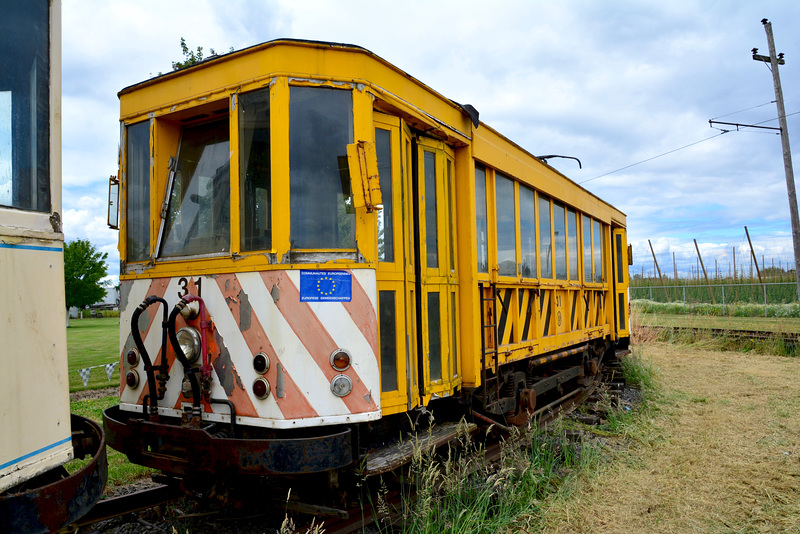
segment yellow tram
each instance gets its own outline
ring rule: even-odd
[[[474,107],[453,102],[373,53],[353,45],[280,39],[220,56],[121,90],[121,144],[119,184],[121,275],[121,405],[105,412],[109,443],[138,462],[181,475],[209,471],[279,474],[323,472],[347,467],[363,456],[371,431],[412,410],[448,403],[502,424],[519,424],[596,383],[602,358],[628,346],[626,216],[482,122]]]

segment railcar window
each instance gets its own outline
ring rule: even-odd
[[[616,251],[617,273],[617,279],[618,283],[624,283],[624,276],[622,257],[622,238],[621,234],[616,234]]]
[[[519,189],[520,201],[520,243],[521,255],[520,272],[521,276],[533,278],[537,277],[536,270],[536,237],[535,214],[535,194],[533,190],[520,184]]]
[[[424,151],[425,208],[426,245],[427,263],[427,268],[438,268],[439,264],[438,251],[437,210],[436,169],[435,163],[436,159],[435,153]]]
[[[500,173],[495,173],[496,195],[497,243],[497,258],[499,269],[499,275],[516,276],[516,239],[514,182]]]
[[[160,255],[164,257],[170,257],[224,252],[230,250],[230,171],[229,122],[224,120],[183,128],[178,155],[178,164],[169,200],[169,205]]]
[[[457,366],[458,356],[457,344],[458,340],[458,324],[457,319],[456,296],[455,292],[451,292],[451,356],[452,376],[456,377],[458,374]]]
[[[385,262],[394,262],[394,230],[393,217],[392,186],[391,131],[379,128],[375,128],[375,134],[377,158],[381,192],[383,203],[383,209],[378,211],[378,228],[379,260]]]
[[[604,258],[603,243],[601,227],[601,222],[594,220],[593,225],[594,253],[594,274],[595,282],[600,283],[603,281],[603,272]]]
[[[578,250],[579,246],[578,242],[577,215],[575,211],[567,210],[568,240],[568,248],[569,256],[568,260],[569,266],[569,276],[570,280],[579,280]]]
[[[476,219],[477,251],[477,264],[478,272],[484,273],[488,273],[488,253],[487,230],[487,215],[486,176],[485,167],[476,164],[475,175],[476,205],[475,209]]]
[[[582,215],[583,254],[584,276],[584,282],[592,282],[592,249],[591,220],[587,215]]]
[[[567,280],[566,240],[565,213],[564,207],[558,204],[554,203],[553,208],[554,249],[556,268],[556,279]]]
[[[429,349],[430,380],[442,380],[441,329],[440,300],[440,293],[432,291],[428,293],[428,317]]]
[[[130,262],[145,261],[149,259],[150,253],[150,181],[149,177],[150,161],[150,127],[149,120],[131,125],[126,128],[126,204],[126,260]]]
[[[353,121],[352,96],[351,91],[319,87],[290,87],[290,205],[291,243],[293,248],[306,249],[355,249],[355,214],[352,201],[346,146],[353,142]]]
[[[552,278],[552,270],[553,254],[551,236],[551,216],[552,218],[551,206],[549,198],[540,196],[539,199],[539,234],[540,246],[541,278]]]
[[[379,302],[381,365],[381,389],[385,392],[398,390],[396,332],[396,316],[395,291],[386,290],[379,292]]]
[[[455,188],[453,184],[452,167],[452,163],[450,159],[446,159],[446,183],[448,188],[447,197],[448,201],[449,225],[449,264],[451,272],[455,272],[455,245],[456,225],[454,203]]]
[[[245,251],[262,250],[271,249],[271,164],[270,141],[270,108],[269,89],[240,95],[239,102],[240,170],[241,196],[241,248]]]
[[[0,70],[0,205],[26,210],[45,212],[50,212],[50,183],[49,160],[50,125],[49,114],[49,2],[2,2],[0,24],[0,55],[3,59],[3,66]]]

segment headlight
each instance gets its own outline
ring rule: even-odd
[[[201,336],[198,330],[192,327],[188,326],[180,329],[176,334],[178,342],[185,356],[190,363],[194,363],[200,355],[201,351]]]

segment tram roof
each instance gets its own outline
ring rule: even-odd
[[[454,127],[448,124],[456,139],[468,142],[472,140],[470,128],[483,128],[490,138],[501,140],[526,156],[531,158],[553,172],[583,193],[592,197],[612,210],[616,215],[611,217],[619,224],[625,225],[625,214],[579,184],[527,150],[486,124],[478,120],[478,112],[470,105],[463,105],[446,97],[398,67],[367,49],[354,44],[297,39],[281,38],[227,53],[210,56],[200,62],[187,67],[165,73],[122,89],[118,94],[119,99],[149,87],[159,85],[205,69],[209,69],[230,61],[256,54],[260,52],[279,47],[306,48],[321,50],[337,50],[364,55],[384,66],[415,85],[421,90],[446,104],[450,109],[448,114],[459,115],[461,125]],[[429,118],[444,124],[448,123],[446,118],[444,123],[431,114],[427,114]],[[364,73],[355,72],[356,77]],[[287,73],[268,73],[279,75]],[[314,73],[306,73],[308,77]],[[365,78],[364,81],[374,81]],[[476,153],[476,159],[481,159]],[[561,198],[569,203],[567,198]]]

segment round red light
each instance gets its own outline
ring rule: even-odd
[[[269,367],[269,360],[264,353],[259,353],[254,356],[253,362],[253,366],[256,372],[262,374],[268,371]]]
[[[130,370],[126,375],[126,383],[128,387],[134,388],[138,387],[139,383],[139,374],[134,370]]]
[[[270,387],[268,381],[262,377],[257,379],[253,382],[252,389],[254,395],[259,399],[263,399],[269,396],[270,392]]]
[[[127,354],[127,360],[128,364],[132,366],[136,366],[137,365],[139,361],[139,357],[138,353],[134,350],[130,350]]]

